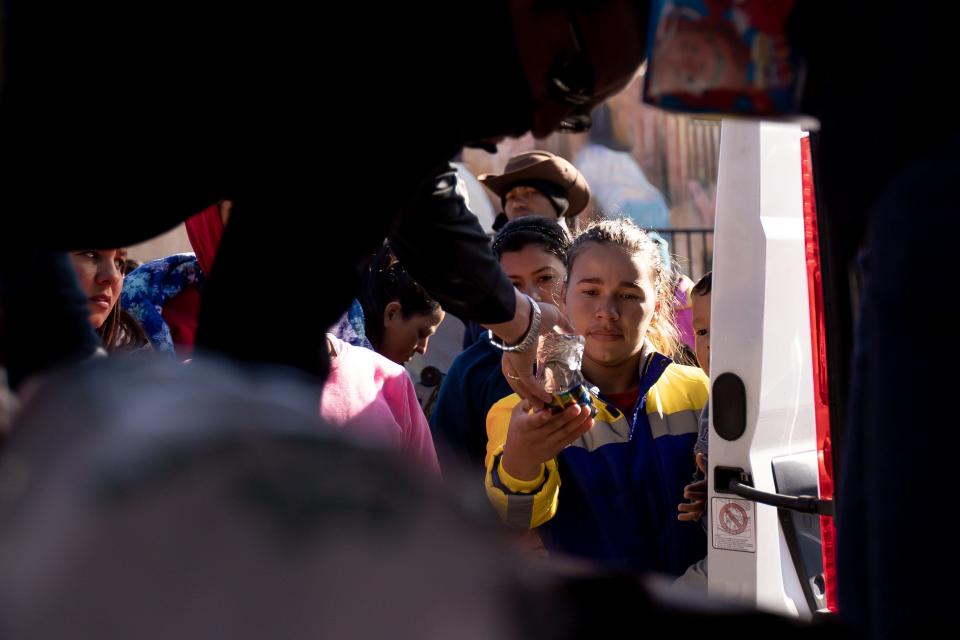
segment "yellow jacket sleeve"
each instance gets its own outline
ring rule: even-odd
[[[531,529],[541,525],[555,515],[558,502],[560,482],[556,458],[545,463],[539,478],[531,481],[519,481],[502,471],[500,464],[512,412],[521,399],[514,394],[497,402],[488,413],[486,424],[488,436],[486,463],[485,485],[488,497],[502,519],[509,527],[519,529]]]

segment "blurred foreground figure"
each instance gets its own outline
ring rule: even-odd
[[[207,362],[179,367],[171,363],[98,360],[48,378],[24,406],[0,463],[0,636],[7,638],[81,636],[103,638],[494,638],[574,638],[637,623],[686,628],[699,638],[706,628],[779,633],[779,637],[824,637],[825,628],[813,629],[779,618],[724,608],[720,616],[690,609],[694,600],[686,597],[682,609],[653,595],[660,589],[634,578],[524,564],[496,537],[472,491],[446,496],[416,478],[388,454],[345,440],[318,423],[314,394],[306,383],[268,371],[240,372]]]

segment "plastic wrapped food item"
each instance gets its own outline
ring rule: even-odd
[[[546,406],[556,414],[575,403],[589,408],[592,415],[596,415],[596,408],[592,401],[581,372],[581,365],[584,349],[584,340],[582,336],[550,332],[539,337],[537,360],[537,380],[543,384],[546,391],[553,395],[553,401]]]

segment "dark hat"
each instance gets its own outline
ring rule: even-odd
[[[590,199],[590,190],[585,178],[572,164],[563,158],[546,151],[536,150],[519,154],[511,158],[502,174],[483,174],[477,179],[502,199],[515,185],[543,182],[559,186],[563,191],[568,204],[559,214],[568,217],[576,216],[585,209]]]

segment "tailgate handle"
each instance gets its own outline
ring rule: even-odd
[[[741,498],[767,505],[799,512],[830,517],[834,517],[834,504],[833,500],[804,495],[798,496],[791,496],[763,491],[754,488],[750,475],[740,468],[724,467],[715,467],[714,472],[714,488],[717,493],[724,493],[733,494]]]

